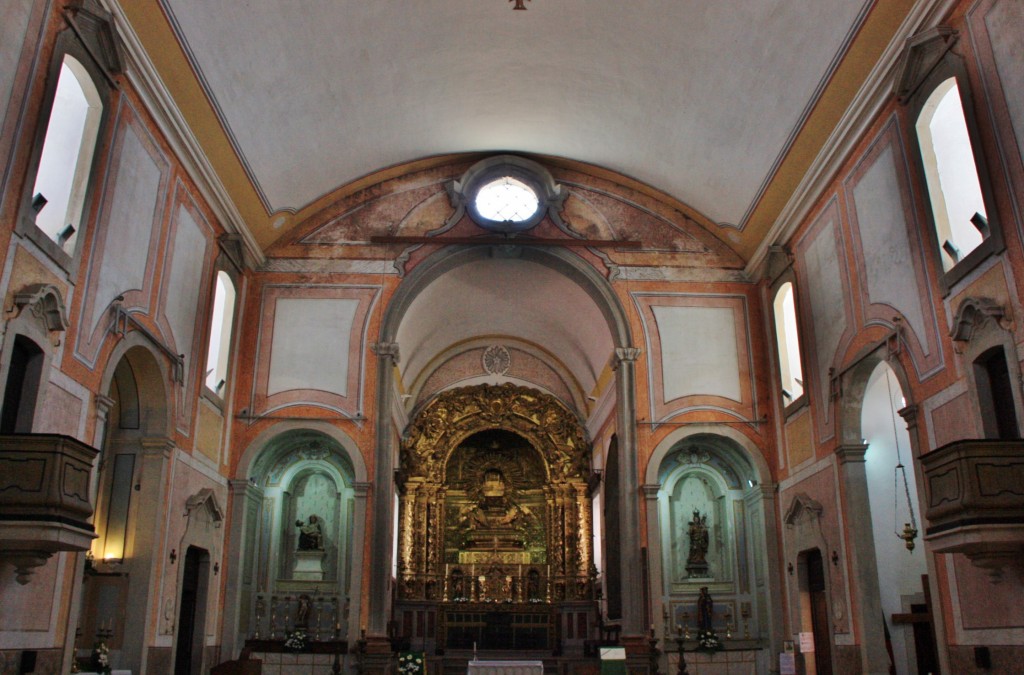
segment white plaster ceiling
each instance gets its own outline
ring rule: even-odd
[[[868,0],[529,0],[526,11],[513,11],[508,0],[234,0],[160,0],[268,210],[296,210],[343,185],[385,167],[432,155],[483,150],[539,153],[592,163],[639,179],[694,207],[716,222],[740,224],[754,203],[857,24]]]
[[[559,357],[586,393],[592,391],[600,374],[611,357],[613,345],[609,328],[596,304],[580,287],[558,272],[537,263],[516,259],[488,259],[465,264],[444,274],[423,290],[413,301],[403,317],[396,336],[400,351],[400,367],[404,381],[410,385],[441,364],[433,361],[452,345],[491,335],[495,344],[502,344],[503,336],[525,341]]]

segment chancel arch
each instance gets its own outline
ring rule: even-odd
[[[468,303],[492,297],[514,310],[515,322],[491,304],[479,310],[504,322],[498,333],[543,345],[572,371],[586,392],[598,386],[597,378],[610,361],[614,370],[614,425],[618,433],[621,460],[620,487],[621,502],[612,508],[622,533],[620,567],[623,635],[639,637],[648,633],[644,618],[639,503],[627,497],[639,489],[636,440],[635,363],[641,351],[633,346],[629,320],[603,269],[596,269],[592,262],[567,249],[522,246],[450,246],[417,261],[400,284],[383,314],[378,342],[373,346],[377,357],[377,410],[395,410],[397,397],[406,391],[397,378],[415,382],[420,364],[439,355],[455,341],[482,337],[478,334],[449,335],[452,328],[467,325],[462,316]],[[402,419],[381,414],[377,419],[374,484],[389,486],[397,463]],[[387,634],[391,593],[389,565],[380,564],[371,571],[367,621],[368,637],[379,640]],[[381,561],[393,561],[395,516],[387,500],[380,500],[372,522],[371,558]],[[560,331],[554,340],[538,339],[531,332],[555,325]],[[450,336],[444,344],[422,340],[430,331],[423,326],[436,322],[435,335]],[[438,292],[447,286],[457,289],[458,297]],[[453,283],[464,275],[471,277],[466,283]],[[422,297],[432,301],[422,301],[422,316],[417,315]],[[574,302],[560,307],[570,295]]]
[[[397,634],[427,648],[551,649],[558,635],[564,645],[582,645],[596,619],[596,571],[593,564],[592,511],[588,483],[590,475],[590,444],[577,416],[554,397],[524,386],[487,384],[445,391],[428,403],[416,414],[401,444],[399,486]]]
[[[242,562],[227,580],[225,637],[240,645],[247,639],[280,638],[287,631],[302,628],[321,641],[356,639],[362,574],[362,546],[368,487],[365,468],[356,445],[347,435],[324,423],[282,423],[261,434],[243,454],[236,479],[231,484],[233,496],[230,540],[233,553]]]
[[[648,464],[644,489],[647,503],[647,527],[649,547],[651,596],[659,612],[654,612],[653,623],[658,634],[671,644],[678,630],[696,637],[698,598],[703,588],[713,597],[712,625],[720,636],[730,633],[737,646],[753,649],[770,644],[763,657],[781,647],[781,593],[768,581],[778,570],[774,488],[766,462],[758,449],[741,433],[732,428],[711,424],[694,424],[671,432],[657,447]]]

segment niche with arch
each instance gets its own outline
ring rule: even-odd
[[[755,469],[732,440],[712,434],[696,434],[677,442],[659,464],[656,508],[662,571],[662,592],[667,601],[670,627],[687,626],[692,633],[696,630],[696,601],[701,588],[706,586],[714,599],[713,625],[721,635],[731,625],[734,636],[759,636],[766,617],[766,594],[765,519],[762,492]],[[707,532],[705,555],[693,555],[701,528]],[[700,527],[694,528],[695,518],[700,519]]]

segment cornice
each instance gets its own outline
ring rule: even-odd
[[[264,253],[214,170],[200,144],[178,108],[124,12],[118,0],[100,0],[105,9],[113,15],[126,57],[125,73],[189,176],[194,180],[202,195],[227,231],[240,235],[249,254],[248,263],[252,268],[265,262]]]
[[[745,272],[753,278],[765,260],[771,247],[787,242],[804,220],[842,165],[885,105],[893,99],[892,84],[901,61],[907,39],[921,31],[938,25],[957,3],[957,0],[922,0],[914,6],[873,68],[864,83],[808,169],[798,186],[746,265]]]

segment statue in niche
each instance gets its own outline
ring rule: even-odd
[[[688,534],[690,541],[690,547],[686,567],[687,572],[692,576],[701,576],[706,575],[708,568],[707,556],[709,544],[709,534],[706,514],[702,515],[698,510],[694,510],[692,519],[688,524]]]
[[[297,520],[296,525],[300,530],[297,548],[298,551],[324,551],[323,534],[320,519],[315,514],[309,516],[308,522],[304,524],[302,520]]]

